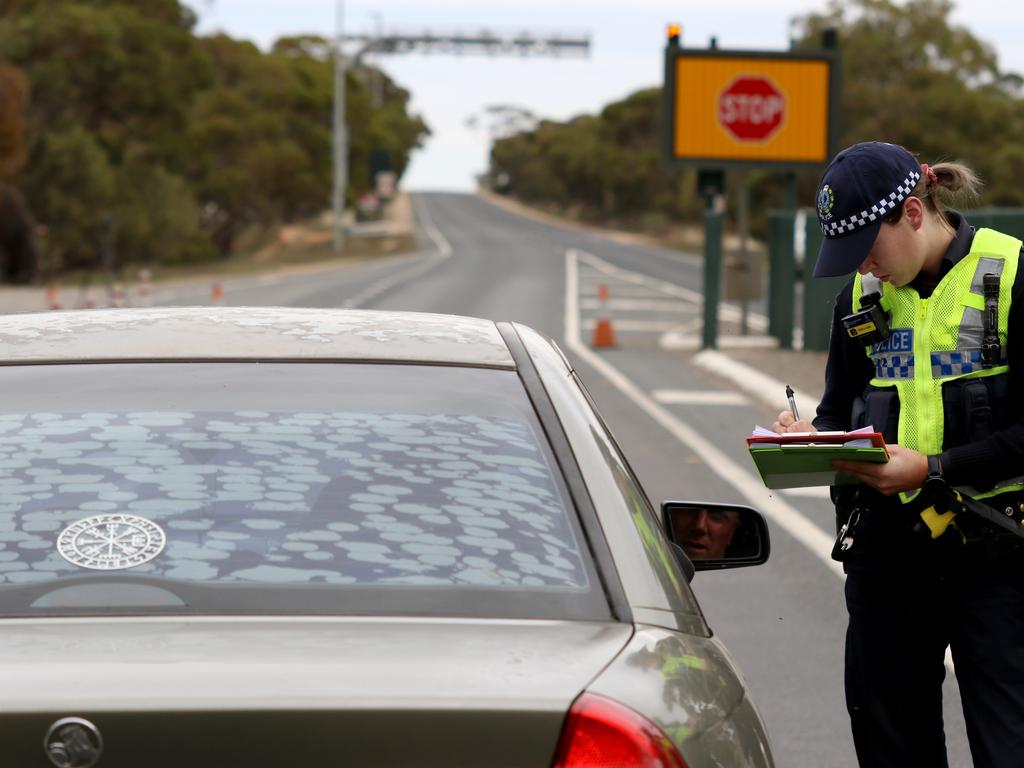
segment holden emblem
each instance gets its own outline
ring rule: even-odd
[[[95,765],[101,756],[103,744],[99,731],[94,724],[82,718],[74,717],[67,717],[54,722],[50,727],[44,740],[44,749],[51,763],[58,768],[89,768]]]

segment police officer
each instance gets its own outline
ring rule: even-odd
[[[838,524],[848,524],[844,565],[849,619],[846,643],[846,697],[860,766],[946,766],[941,694],[946,648],[952,651],[975,766],[1024,767],[1024,556],[1016,537],[962,512],[956,524],[939,533],[920,524],[921,487],[942,481],[1011,514],[1019,515],[1024,497],[1024,272],[1020,263],[1021,241],[989,229],[974,229],[954,208],[977,197],[980,184],[973,171],[959,163],[920,164],[905,148],[872,141],[841,150],[827,167],[817,190],[817,213],[824,237],[813,276],[855,275],[836,298],[823,398],[812,426],[784,410],[775,425],[776,431],[845,430],[871,425],[884,434],[890,459],[884,464],[835,463],[860,483],[833,488]]]

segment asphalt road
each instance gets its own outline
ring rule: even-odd
[[[424,194],[413,199],[423,234],[421,251],[348,267],[226,281],[223,303],[243,305],[346,306],[452,313],[523,322],[554,338],[574,362],[652,500],[685,499],[747,502],[770,513],[773,541],[772,561],[758,568],[697,575],[694,586],[711,626],[733,653],[766,720],[778,766],[786,768],[856,767],[843,695],[843,643],[846,623],[842,576],[827,557],[834,525],[831,505],[823,497],[781,493],[771,497],[755,477],[742,440],[755,423],[770,423],[776,410],[751,399],[730,382],[695,366],[688,344],[700,333],[700,260],[677,252],[619,243],[597,235],[524,218],[472,195]],[[946,685],[946,728],[951,767],[971,765],[955,683],[950,675]],[[612,349],[592,350],[588,346],[593,320],[609,313],[613,316],[619,344]],[[211,303],[208,285],[155,294],[151,303]],[[597,295],[599,284],[607,285],[610,297],[603,306]],[[736,312],[727,317],[722,332],[735,331]]]

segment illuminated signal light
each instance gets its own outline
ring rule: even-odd
[[[689,768],[671,740],[658,726],[630,708],[612,700],[595,694],[583,693],[574,702],[563,727],[553,768]]]
[[[668,24],[667,30],[669,46],[678,46],[679,44],[681,33],[681,25],[677,23]]]

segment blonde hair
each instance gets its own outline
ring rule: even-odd
[[[944,214],[950,208],[958,208],[975,204],[980,198],[983,183],[975,171],[963,163],[955,162],[941,162],[929,167],[935,176],[935,182],[930,182],[927,174],[922,172],[922,177],[912,194],[924,200],[927,206],[940,214]]]
[[[922,165],[921,178],[911,195],[922,200],[928,210],[938,215],[941,221],[948,223],[946,213],[951,208],[958,208],[976,203],[980,198],[983,182],[973,169],[963,163],[955,162],[940,162],[932,166]],[[888,223],[894,224],[899,222],[902,217],[903,208],[901,204],[884,220]],[[927,170],[934,174],[934,181],[930,180]]]

